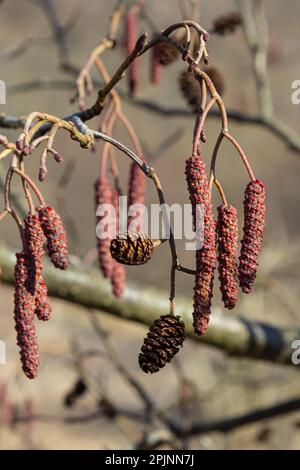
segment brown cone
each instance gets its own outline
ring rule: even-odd
[[[154,248],[153,241],[146,235],[142,233],[133,233],[129,232],[123,237],[118,237],[112,240],[110,248],[111,254],[114,259],[118,262],[122,264],[129,265],[139,265],[144,264],[149,261],[152,256]]]
[[[157,372],[169,362],[171,361],[182,345],[185,338],[184,324],[180,317],[167,314],[169,315],[161,315],[159,319],[155,320],[154,324],[151,326],[142,346],[139,356],[139,367],[146,373],[153,373]]]

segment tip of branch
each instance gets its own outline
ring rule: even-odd
[[[144,47],[147,41],[148,37],[148,33],[143,33],[137,40],[136,42],[135,49],[137,52],[141,51]]]

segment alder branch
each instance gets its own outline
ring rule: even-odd
[[[279,139],[293,152],[300,153],[300,136],[289,126],[277,118],[264,116],[259,114],[250,114],[232,109],[227,109],[228,118],[233,122],[244,124],[248,124],[252,126],[260,126],[270,132]],[[138,107],[144,108],[151,112],[155,113],[162,116],[173,117],[181,117],[193,119],[195,117],[188,108],[180,107],[168,107],[154,101],[145,99],[129,99],[125,92],[118,90],[118,92],[123,99]],[[18,84],[8,87],[10,93],[30,92],[37,89],[47,90],[51,89],[66,90],[72,89],[74,85],[73,81],[69,80],[62,80],[45,77],[41,79]],[[18,117],[8,116],[0,113],[0,127],[16,129],[24,127],[24,120]],[[208,118],[219,119],[220,115],[218,109],[211,108]]]
[[[97,271],[86,271],[80,267],[80,261],[72,256],[74,266],[66,272],[62,272],[53,268],[45,261],[45,266],[43,271],[50,295],[70,301],[84,306],[98,309],[126,319],[149,325],[163,313],[168,311],[169,306],[168,295],[159,289],[142,287],[129,284],[121,301],[116,299],[111,295],[109,283],[101,277]],[[233,317],[228,315],[213,312],[208,332],[202,338],[193,334],[192,317],[192,303],[190,299],[178,297],[176,304],[176,313],[180,314],[186,325],[186,331],[188,336],[202,343],[214,346],[222,350],[231,356],[261,359],[279,364],[291,365],[291,345],[293,341],[300,338],[300,327],[292,327],[280,328],[274,325],[261,322],[255,322],[240,316]],[[0,264],[2,268],[2,280],[7,283],[14,283],[14,271],[15,257],[13,252],[0,245]]]

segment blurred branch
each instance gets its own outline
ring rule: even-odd
[[[247,43],[252,56],[253,66],[253,70],[255,78],[257,91],[260,107],[260,112],[263,117],[272,117],[274,113],[271,90],[269,77],[267,67],[268,41],[268,30],[263,0],[237,0],[237,4],[244,19],[243,26]]]
[[[291,150],[300,154],[300,137],[296,132],[283,122],[271,117],[264,117],[260,115],[253,115],[230,109],[227,109],[228,118],[233,122],[261,126],[272,133],[277,137]],[[45,77],[45,78],[11,86],[7,88],[12,93],[29,92],[38,89],[59,89],[63,90],[68,89],[72,89],[74,85],[73,81],[69,80],[52,79]],[[175,117],[183,117],[192,119],[195,116],[186,108],[167,107],[153,101],[142,99],[134,99],[129,102],[136,106],[148,109],[150,111],[162,116]],[[0,127],[14,128],[23,127],[22,120],[17,117],[12,117],[0,115]],[[208,118],[219,119],[220,115],[218,109],[211,109]],[[120,95],[126,99],[125,93],[119,91]]]
[[[69,56],[68,45],[66,39],[66,34],[71,24],[72,26],[76,22],[81,12],[78,8],[75,8],[72,13],[72,15],[67,24],[68,26],[67,28],[61,25],[61,24],[52,0],[41,0],[41,4],[53,32],[59,55],[61,65],[68,64],[69,62]]]
[[[51,35],[38,35],[21,39],[9,46],[0,50],[0,61],[14,59],[22,55],[32,47],[37,46],[45,46],[50,45],[54,38],[57,45],[61,62],[61,67],[64,67],[68,62],[68,51],[67,47],[66,36],[72,29],[76,23],[81,13],[80,9],[75,7],[69,18],[64,25],[60,25],[51,1],[47,0],[43,1],[43,7],[47,17],[49,19],[52,30],[53,31]],[[46,3],[50,3],[46,7]]]
[[[197,423],[191,426],[184,434],[189,436],[212,432],[229,432],[246,425],[259,422],[268,419],[285,415],[292,412],[300,410],[300,398],[298,398],[288,400],[275,405],[259,409],[245,414],[230,418],[219,420]],[[178,428],[176,434],[180,436],[182,434]]]
[[[121,301],[112,297],[109,284],[95,271],[86,272],[80,266],[80,261],[73,257],[73,263],[74,267],[66,272],[62,272],[53,268],[45,261],[44,275],[50,294],[88,307],[96,308],[128,320],[137,321],[147,325],[152,324],[155,319],[168,309],[168,296],[159,289],[129,285],[125,291],[124,297]],[[198,341],[219,348],[231,356],[261,359],[280,364],[286,364],[291,365],[291,345],[294,340],[300,338],[300,329],[296,327],[280,328],[274,325],[251,321],[241,317],[226,316],[214,310],[207,334],[202,337],[194,336],[191,318],[192,307],[190,299],[178,298],[176,312],[181,315],[186,325],[186,331],[187,335]],[[2,281],[9,283],[14,283],[14,269],[15,259],[14,254],[5,247],[0,246],[0,263],[2,267]]]

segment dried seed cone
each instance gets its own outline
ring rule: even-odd
[[[207,329],[211,311],[211,301],[213,293],[213,287],[214,273],[216,261],[216,224],[213,218],[212,205],[211,207],[209,188],[205,169],[205,165],[200,155],[193,155],[186,160],[186,179],[192,207],[194,224],[194,228],[196,228],[196,234],[200,229],[199,222],[196,218],[197,205],[201,204],[204,210],[203,223],[204,223],[203,232],[203,244],[201,248],[196,251],[196,271],[194,289],[194,301],[193,322],[195,333],[200,335],[204,335]]]
[[[214,66],[208,66],[210,67],[205,67],[203,70],[209,77],[213,83],[218,94],[222,96],[224,94],[225,90],[225,79],[223,75],[220,71],[219,69]]]
[[[35,313],[39,320],[46,321],[48,321],[51,317],[52,309],[49,297],[48,296],[48,290],[44,279],[41,274],[36,288],[35,297]]]
[[[266,210],[265,203],[266,194],[265,187],[262,181],[257,179],[250,182],[245,189],[244,198],[244,218],[243,239],[241,243],[241,251],[239,259],[239,279],[240,285],[244,293],[251,293],[256,277],[258,266],[258,257],[261,251],[264,233],[265,219],[265,214]]]
[[[242,16],[237,12],[232,12],[225,15],[216,18],[213,24],[213,32],[216,34],[224,36],[224,35],[232,33],[241,25],[242,25],[243,21]]]
[[[199,112],[201,108],[201,91],[200,84],[194,76],[194,74],[188,71],[183,71],[180,75],[178,80],[180,89],[184,98],[187,102],[194,112]]]
[[[237,252],[238,250],[238,222],[237,211],[232,205],[223,205],[218,208],[217,237],[218,235],[218,268],[219,272],[220,288],[222,295],[222,299],[226,308],[233,309],[237,303],[238,295],[238,278],[237,274],[238,258]]]
[[[146,177],[142,170],[141,170],[137,164],[132,163],[130,167],[130,173],[128,193],[128,208],[135,204],[139,204],[143,205],[145,201],[146,183]],[[142,211],[136,211],[140,213],[135,216],[128,216],[128,228],[134,220],[139,218],[139,215],[142,216]],[[142,227],[135,227],[135,230],[137,231]]]
[[[165,66],[167,66],[174,62],[179,56],[179,53],[177,49],[169,43],[163,41],[156,44],[153,49],[155,50],[155,54],[160,65]]]
[[[195,112],[199,112],[201,109],[201,99],[202,99],[200,82],[196,79],[193,73],[194,72],[184,71],[179,75],[179,86],[183,96],[191,108]],[[213,66],[205,67],[204,66],[203,70],[209,77],[213,83],[219,95],[223,95],[225,90],[225,80],[221,72],[217,68]]]
[[[110,251],[113,258],[119,263],[127,265],[140,265],[144,264],[151,259],[154,249],[154,245],[152,240],[146,235],[140,232],[136,233],[127,232],[126,237],[117,237],[111,241]]]
[[[57,268],[64,270],[68,268],[69,264],[68,254],[67,235],[60,217],[51,206],[41,206],[37,208],[37,209],[41,225],[47,240],[47,248],[49,256],[53,265]]]
[[[96,239],[97,243],[98,256],[99,266],[102,273],[105,278],[111,278],[113,271],[113,261],[110,254],[110,245],[111,241],[108,236],[103,239],[98,238]],[[102,204],[112,204],[112,191],[109,183],[105,177],[100,177],[95,183],[94,187],[95,189],[95,208],[97,211],[97,207]],[[97,222],[101,221],[101,217],[97,217]]]
[[[160,316],[150,328],[141,348],[141,352],[138,359],[140,368],[146,373],[153,373],[157,372],[169,362],[171,361],[182,345],[185,338],[184,324],[180,317],[168,314]]]
[[[117,298],[121,298],[124,292],[126,279],[126,272],[124,267],[120,264],[113,260],[113,269],[111,279],[112,289],[113,295]],[[112,198],[113,204],[115,208],[116,212],[116,216],[117,228],[119,221],[119,197],[120,193],[117,189],[113,193]]]
[[[31,379],[37,377],[39,362],[38,345],[36,332],[34,323],[35,309],[35,297],[25,288],[27,277],[27,267],[28,262],[26,254],[22,252],[16,254],[15,279],[14,310],[15,327],[17,334],[17,343],[20,349],[20,357],[23,370],[27,377]]]

